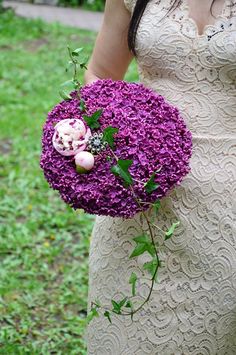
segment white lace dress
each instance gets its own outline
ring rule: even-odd
[[[127,317],[111,314],[112,324],[102,315],[93,319],[87,328],[86,337],[89,355],[158,355],[236,355],[236,349],[236,1],[226,0],[222,13],[216,19],[214,25],[205,26],[203,35],[199,35],[196,23],[189,17],[187,0],[183,0],[180,6],[165,19],[161,20],[171,4],[170,0],[151,0],[147,6],[138,29],[136,48],[138,68],[141,82],[166,97],[168,101],[180,109],[193,135],[193,154],[191,160],[191,172],[175,190],[162,200],[162,205],[156,223],[165,230],[177,218],[181,223],[173,237],[165,242],[160,235],[155,235],[161,247],[161,259],[166,263],[158,270],[159,282],[155,284],[151,298],[141,311],[134,315],[133,322]],[[90,302],[97,299],[106,307],[111,308],[111,299],[121,300],[126,295],[131,296],[131,286],[128,282],[133,270],[138,276],[137,291],[139,301],[147,297],[150,285],[150,275],[143,271],[143,262],[150,260],[149,254],[130,259],[129,256],[136,244],[131,238],[140,234],[139,222],[146,226],[138,213],[133,219],[116,218],[97,216],[90,242],[88,312],[90,308]],[[131,13],[134,8],[135,0],[125,0],[125,4]]]

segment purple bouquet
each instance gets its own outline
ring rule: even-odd
[[[143,267],[151,276],[150,290],[146,299],[135,309],[132,299],[136,294],[136,283],[139,276],[133,271],[129,279],[132,289],[132,297],[126,296],[120,300],[111,299],[113,310],[102,306],[99,300],[92,301],[88,321],[99,314],[97,309],[104,310],[104,315],[111,322],[110,312],[125,316],[130,315],[132,320],[134,314],[139,311],[150,298],[154,283],[157,279],[158,269],[161,265],[154,230],[164,235],[165,240],[170,239],[180,222],[176,220],[167,230],[163,230],[156,224],[155,216],[151,218],[144,212],[152,205],[156,214],[160,206],[160,201],[175,185],[179,184],[190,169],[189,163],[192,151],[192,138],[177,108],[172,106],[160,95],[141,84],[122,81],[114,81],[110,79],[98,80],[92,84],[81,87],[78,75],[78,70],[86,68],[86,61],[81,57],[82,47],[72,50],[68,47],[70,59],[68,64],[73,67],[73,78],[62,84],[60,94],[64,100],[55,107],[48,115],[46,122],[43,128],[42,149],[40,164],[46,178],[52,188],[58,190],[63,200],[75,209],[82,209],[91,214],[130,218],[140,211],[149,226],[147,233],[142,227],[142,234],[133,238],[136,245],[129,258],[137,257],[146,252],[151,256],[151,260],[145,263]],[[130,307],[130,312],[122,310]]]
[[[78,100],[78,91],[72,91],[70,100],[65,100],[55,106],[49,114],[43,129],[42,146],[42,152],[40,164],[46,178],[52,188],[58,190],[63,200],[75,209],[82,209],[91,214],[130,218],[140,211],[148,208],[150,204],[160,200],[171,189],[180,182],[190,169],[189,165],[192,149],[192,141],[191,134],[177,108],[172,106],[160,95],[139,83],[130,83],[123,81],[113,81],[109,79],[104,79],[82,87],[79,94],[81,100]]]

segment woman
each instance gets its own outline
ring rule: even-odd
[[[85,78],[86,84],[102,78],[122,79],[132,58],[136,57],[141,82],[161,94],[172,104],[179,108],[193,136],[193,154],[191,160],[191,172],[176,189],[163,199],[156,223],[165,230],[176,218],[182,223],[172,238],[161,244],[161,255],[166,264],[158,271],[159,281],[155,286],[151,298],[135,316],[132,323],[131,318],[112,314],[112,325],[103,315],[93,318],[87,329],[88,354],[105,355],[142,355],[146,354],[171,355],[216,355],[236,355],[236,349],[236,0],[107,0],[103,24],[98,36]],[[97,216],[91,238],[89,264],[89,288],[88,311],[91,301],[98,299],[102,305],[111,308],[111,299],[118,299],[131,294],[129,280],[132,270],[140,276],[136,292],[144,300],[149,292],[150,282],[142,268],[143,258],[128,258],[135,244],[131,238],[140,234],[139,223],[144,223],[138,213],[132,220]],[[162,236],[156,235],[159,244]]]

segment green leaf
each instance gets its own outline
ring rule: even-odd
[[[84,48],[78,48],[76,49],[71,52],[72,56],[79,56],[79,53],[83,51]]]
[[[86,107],[85,103],[83,99],[81,99],[80,102],[80,107],[79,107],[81,111],[85,111]]]
[[[102,114],[103,110],[101,109],[99,109],[90,116],[84,115],[86,116],[83,116],[84,119],[88,125],[91,129],[95,129],[100,127],[100,122],[99,124],[98,120]]]
[[[93,302],[97,307],[101,307],[101,304],[99,300],[97,299],[96,298],[94,302]]]
[[[155,271],[158,265],[158,269],[161,265],[161,263],[158,257],[158,261],[155,257],[154,259],[150,261],[145,263],[143,266],[143,268],[149,272],[151,274],[152,278],[153,278]],[[155,280],[157,283],[157,274],[158,274],[156,271]]]
[[[152,173],[151,177],[150,178],[144,185],[145,189],[147,193],[151,193],[157,189],[160,185],[156,183],[155,182],[154,180],[156,176],[156,173],[160,171],[160,169],[157,171]]]
[[[180,225],[180,224],[179,220],[178,222],[173,223],[169,230],[165,233],[165,240],[166,240],[170,239],[174,232],[176,228],[176,227]]]
[[[88,67],[86,65],[82,64],[82,68],[88,70]]]
[[[157,199],[153,204],[154,210],[156,214],[157,214],[161,205],[161,203],[159,199]]]
[[[133,320],[133,308],[134,310],[133,304],[131,300],[128,300],[125,306],[126,307],[131,309],[131,320]]]
[[[85,65],[88,63],[84,62],[86,63],[80,63],[80,67],[81,69],[85,69],[88,70],[87,66]]]
[[[114,134],[118,132],[119,130],[120,129],[110,126],[106,128],[103,131],[103,141],[109,142],[108,143],[113,150],[114,148]]]
[[[124,300],[123,298],[119,303],[120,307],[123,307],[128,298],[127,295],[125,298],[124,296]]]
[[[111,167],[111,171],[113,174],[118,176],[122,178],[124,182],[124,186],[127,187],[133,184],[133,180],[128,170],[131,165],[132,165],[133,161],[131,160],[118,160],[117,165]]]
[[[66,100],[70,100],[73,98],[68,94],[65,92],[67,91],[61,90],[59,91],[59,95],[60,95],[62,99]]]
[[[141,243],[137,245],[130,256],[130,258],[138,256],[144,253],[144,251],[145,253],[147,249],[145,244],[141,244]]]
[[[130,300],[128,300],[125,306],[125,307],[130,308],[132,308],[132,301]]]
[[[147,235],[144,235],[133,238],[133,239],[137,244],[135,248],[129,257],[130,258],[138,256],[142,254],[147,251],[151,256],[154,256],[155,254],[155,249],[152,243],[152,242]]]
[[[113,306],[113,310],[112,311],[118,314],[122,313],[120,311],[121,307],[119,303],[118,304],[115,300],[111,300],[111,302]]]
[[[74,63],[70,60],[69,62],[68,60],[68,64],[66,68],[65,69],[65,70],[67,73],[73,64]]]
[[[59,92],[60,96],[65,100],[69,100],[73,98],[71,97],[70,93],[77,88],[76,87],[74,80],[69,80],[67,81],[62,84],[61,84]]]
[[[158,212],[160,207],[161,207],[161,202],[159,199],[157,200],[153,203],[154,209],[155,207],[155,212],[157,213]]]
[[[132,286],[132,296],[135,296],[135,284],[136,286],[137,277],[136,273],[132,272],[131,276],[130,277],[129,282]]]
[[[146,234],[144,234],[133,238],[134,241],[136,242],[145,243],[149,242],[149,239]]]
[[[156,219],[156,215],[157,215],[159,210],[161,206],[161,202],[158,198],[153,204],[152,202],[153,209],[154,207],[154,212],[151,218],[151,223],[155,223]]]
[[[109,322],[112,323],[110,316],[110,312],[109,311],[105,311],[104,314],[104,316],[108,318]]]
[[[98,314],[96,307],[93,307],[86,318],[89,323],[94,317],[98,317],[99,316],[99,312]]]
[[[127,295],[125,298],[118,302],[119,301],[111,300],[113,306],[113,310],[112,311],[118,314],[122,313],[121,312],[121,309],[124,305],[128,298]]]
[[[116,300],[111,300],[112,304],[114,308],[119,308],[119,306],[118,302],[114,301]]]

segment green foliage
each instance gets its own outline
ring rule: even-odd
[[[84,115],[83,117],[87,124],[91,129],[96,129],[100,127],[100,123],[98,121],[102,114],[103,110],[101,109],[95,112],[90,116]]]
[[[156,282],[157,282],[157,278],[158,274],[157,275],[156,269],[158,270],[159,267],[161,267],[161,262],[158,257],[158,260],[155,255],[155,257],[151,261],[147,262],[143,265],[144,270],[146,270],[150,273],[152,278],[154,277]],[[155,273],[155,278],[154,276]]]
[[[84,101],[82,100],[84,99],[80,99],[80,109],[82,112],[86,110],[86,106]]]
[[[86,321],[87,319],[88,324],[94,317],[98,317],[99,315],[98,310],[97,312],[97,307],[92,307],[91,310],[87,316]]]
[[[69,100],[73,98],[70,95],[71,91],[75,90],[76,89],[76,85],[73,80],[67,80],[69,81],[65,81],[62,85],[61,83],[59,93],[62,98],[62,99],[67,100]]]
[[[129,282],[132,286],[132,296],[135,296],[136,292],[135,291],[135,287],[137,279],[137,277],[136,273],[132,272],[131,276],[130,277]]]
[[[127,187],[133,184],[133,180],[128,170],[131,165],[132,165],[133,161],[131,160],[123,160],[119,159],[117,162],[117,165],[111,167],[111,170],[113,174],[118,176],[122,178],[124,186]]]
[[[71,51],[72,56],[78,57],[79,55],[83,50],[83,48],[81,47],[79,48],[78,48],[74,50]]]
[[[180,224],[179,220],[178,222],[173,223],[169,230],[165,233],[165,240],[167,240],[171,238],[175,230]]]
[[[106,128],[103,131],[103,141],[106,142],[104,141],[108,142],[109,146],[113,149],[114,149],[114,134],[118,132],[119,130],[120,129],[116,128],[110,126]]]
[[[159,199],[157,199],[153,204],[154,209],[155,213],[156,214],[157,214],[161,206],[161,203]]]
[[[130,258],[138,256],[144,253],[144,252],[148,252],[151,256],[154,256],[155,254],[155,250],[151,240],[147,235],[140,235],[142,236],[134,237],[133,239],[136,243],[137,244],[135,248],[129,257]]]
[[[60,88],[59,93],[63,100],[68,100],[72,99],[70,93],[75,90],[78,90],[78,94],[79,94],[79,90],[81,86],[80,82],[79,82],[81,74],[82,74],[81,70],[86,69],[88,69],[86,65],[89,58],[88,55],[86,59],[82,57],[81,59],[81,53],[83,50],[83,48],[78,48],[72,51],[69,45],[67,47],[69,55],[70,61],[69,59],[68,65],[66,69],[66,72],[68,72],[70,67],[74,68],[73,69],[73,78],[64,82],[64,83],[60,85]],[[80,106],[83,111],[84,108],[84,102],[82,101]]]
[[[121,312],[122,307],[124,306],[128,298],[127,296],[119,302],[115,301],[116,300],[111,300],[112,306],[113,304],[113,308],[112,311],[115,313],[120,314]]]
[[[104,10],[105,0],[59,0],[59,4],[66,6],[76,7],[81,6],[85,9],[95,11],[102,11]]]
[[[134,306],[132,301],[130,300],[129,299],[125,305],[125,307],[130,308],[131,314],[131,320],[133,320],[133,314]]]
[[[41,130],[48,111],[59,101],[58,88],[61,82],[66,81],[68,77],[64,70],[67,42],[75,49],[79,44],[83,45],[86,55],[91,54],[96,34],[91,32],[66,27],[55,24],[50,25],[38,20],[29,20],[14,16],[12,11],[1,13],[0,30],[0,115],[1,119],[0,140],[0,259],[1,266],[0,275],[0,354],[54,354],[86,355],[86,344],[84,338],[84,331],[86,327],[88,280],[88,259],[89,243],[94,217],[79,211],[75,212],[61,201],[57,192],[50,189],[39,166],[39,160],[41,148]],[[125,78],[135,80],[137,76],[134,62]]]
[[[105,311],[104,314],[104,316],[108,318],[109,322],[112,323],[110,315],[110,312],[109,311]]]
[[[153,173],[150,178],[144,185],[144,187],[147,193],[151,193],[156,190],[159,186],[159,184],[155,183],[155,179],[157,174],[161,169],[161,168],[156,171],[154,172]]]

